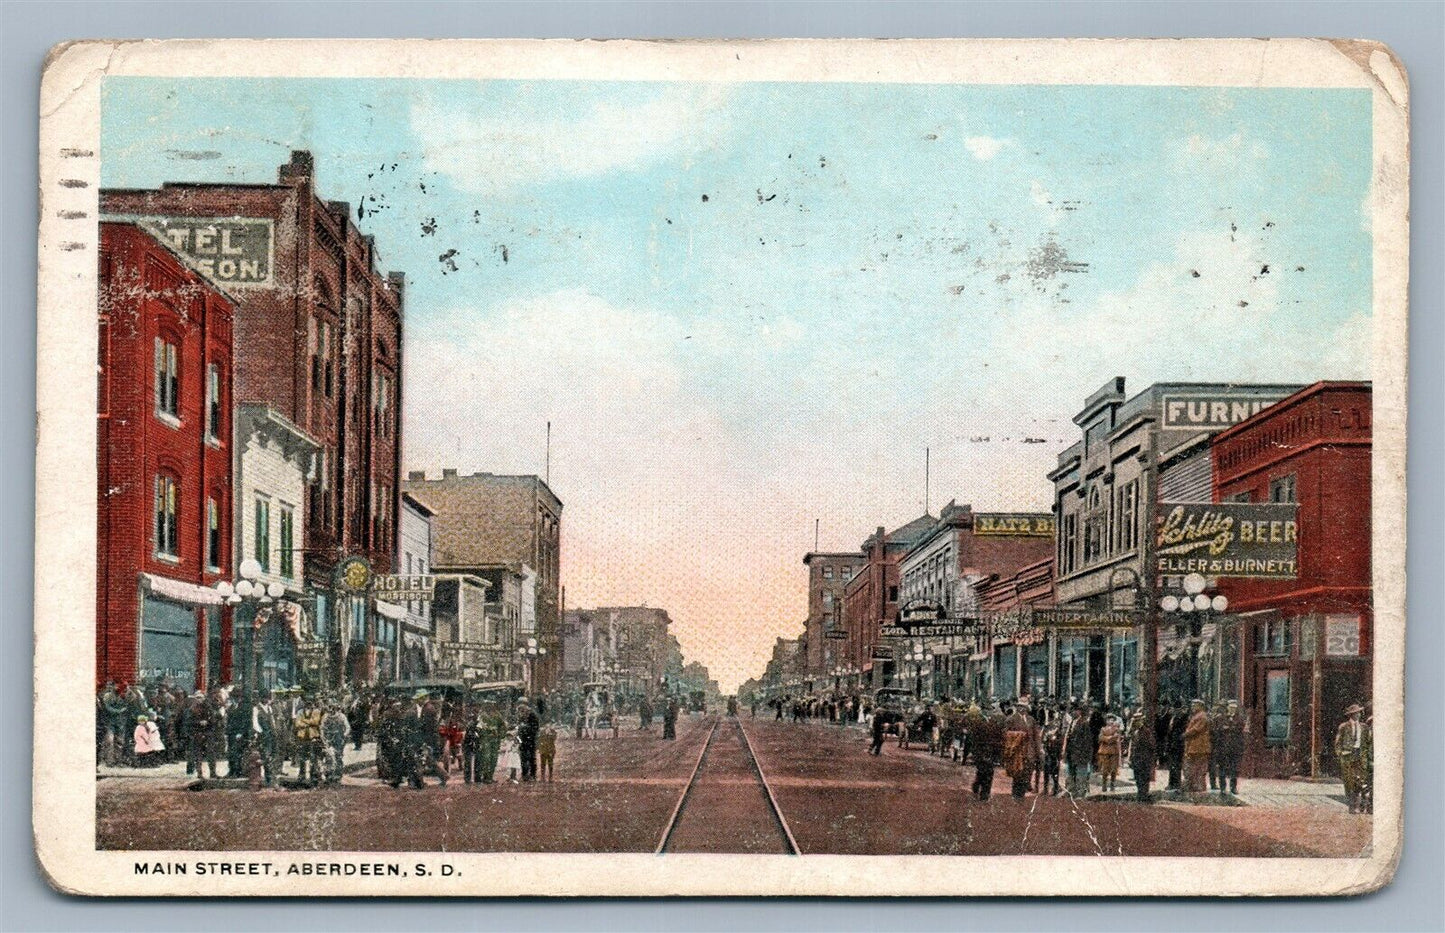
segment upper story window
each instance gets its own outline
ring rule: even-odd
[[[223,390],[220,366],[216,363],[209,363],[207,368],[207,436],[214,441],[218,441],[222,438]]]
[[[207,501],[207,568],[217,572],[221,566],[222,537],[219,506],[216,497],[210,497]]]
[[[1222,501],[1228,503],[1249,503],[1253,501],[1252,491],[1247,490],[1225,497]]]
[[[154,378],[155,385],[156,413],[179,421],[179,353],[178,346],[166,338],[158,336],[155,341]]]
[[[166,474],[158,474],[155,480],[154,497],[154,528],[155,550],[157,556],[174,560],[179,559],[178,540],[178,484],[175,478]]]
[[[832,566],[823,566],[823,578],[829,580],[833,579],[834,574]]]
[[[271,553],[270,542],[270,501],[263,497],[257,496],[254,502],[253,558],[260,564],[262,572],[269,572],[271,567],[270,558]]]
[[[313,391],[321,393],[327,398],[332,397],[334,377],[332,325],[327,321],[311,318],[308,327],[308,341],[311,353],[311,382]]]
[[[279,560],[281,576],[288,579],[295,579],[295,527],[294,508],[288,505],[281,505],[279,526],[280,546]]]
[[[1276,478],[1270,482],[1270,501],[1276,503],[1297,503],[1296,474],[1291,474],[1286,476]]]

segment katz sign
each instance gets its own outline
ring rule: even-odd
[[[273,222],[267,219],[231,218],[145,217],[138,220],[137,224],[169,247],[193,269],[221,287],[272,287],[273,255]]]
[[[974,516],[973,534],[980,536],[1053,537],[1055,533],[1055,519],[1053,515],[1045,513],[979,513]]]
[[[1162,503],[1163,517],[1157,532],[1158,573],[1171,576],[1199,573],[1206,576],[1292,579],[1298,576],[1298,505],[1286,503]]]

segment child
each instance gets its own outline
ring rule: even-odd
[[[549,724],[541,731],[538,742],[538,752],[540,761],[541,779],[547,782],[553,782],[553,767],[556,751],[557,733],[554,727]]]
[[[165,749],[158,725],[146,715],[139,715],[133,738],[138,767],[150,767],[158,764]]]
[[[520,757],[517,731],[514,727],[507,734],[502,746],[502,754],[503,766],[509,770],[509,783],[518,784],[518,774],[520,770]]]

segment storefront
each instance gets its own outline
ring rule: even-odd
[[[141,576],[138,680],[144,683],[165,683],[191,690],[217,683],[221,680],[222,651],[219,642],[222,598],[212,589],[144,572]]]

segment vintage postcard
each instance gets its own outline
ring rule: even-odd
[[[42,91],[34,825],[39,865],[59,890],[104,895],[1325,895],[1370,891],[1390,881],[1402,842],[1408,94],[1404,68],[1383,45],[1327,40],[582,42],[577,41],[82,41],[53,50]]]

